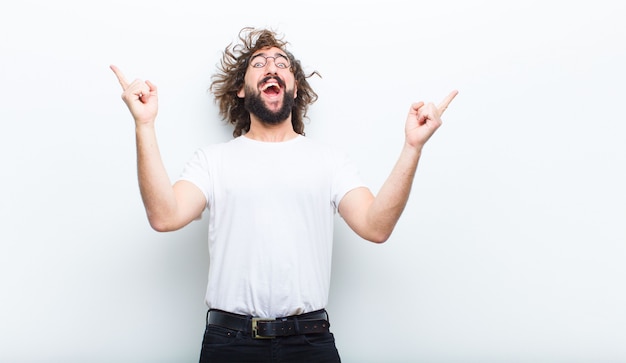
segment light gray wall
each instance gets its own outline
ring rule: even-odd
[[[222,50],[243,26],[272,27],[285,34],[307,71],[318,70],[324,78],[311,80],[321,98],[310,110],[309,137],[340,145],[352,155],[372,189],[379,190],[403,143],[403,123],[411,101],[439,101],[453,88],[461,91],[444,116],[444,124],[426,147],[410,202],[389,243],[379,246],[360,241],[338,217],[330,315],[344,362],[626,362],[626,227],[625,64],[626,4],[615,1],[421,1],[321,1],[299,2],[269,1],[38,1],[9,2],[0,7],[0,151],[2,178],[0,193],[0,362],[196,362],[203,328],[207,260],[205,219],[175,233],[158,234],[148,227],[136,184],[133,124],[109,64],[117,64],[131,78],[149,78],[160,90],[159,138],[166,168],[174,179],[197,146],[230,139],[230,128],[221,125],[207,88]]]

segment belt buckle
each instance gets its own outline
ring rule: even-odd
[[[271,336],[267,336],[259,335],[258,332],[258,323],[261,322],[269,322],[277,320],[274,318],[252,318],[252,337],[255,339],[272,339],[275,337]]]

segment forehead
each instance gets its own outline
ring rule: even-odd
[[[277,47],[266,47],[255,51],[252,55],[252,57],[259,55],[271,56],[280,55],[286,56],[285,52],[281,49]]]

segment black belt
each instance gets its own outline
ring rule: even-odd
[[[235,314],[213,309],[208,312],[207,324],[214,325],[233,330],[241,331],[246,334],[251,334],[253,338],[261,339],[304,334],[328,332],[330,324],[328,320],[328,315],[325,310],[321,310],[309,313],[281,318],[257,318],[250,316]]]

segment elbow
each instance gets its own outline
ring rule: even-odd
[[[159,232],[168,232],[173,231],[165,226],[157,224],[150,223],[150,225],[154,231]]]
[[[149,223],[152,229],[158,232],[168,232],[172,230],[165,224],[160,222],[149,220]]]
[[[381,244],[385,243],[389,239],[391,235],[391,231],[377,231],[377,232],[369,234],[366,236],[361,236],[365,239],[376,244]]]
[[[174,231],[178,229],[167,220],[163,218],[157,218],[153,216],[148,216],[148,220],[150,225],[152,229],[158,232],[169,232]]]
[[[365,240],[373,243],[380,244],[385,243],[390,237],[394,229],[394,225],[373,225],[361,225],[351,226],[354,232],[359,236]]]

